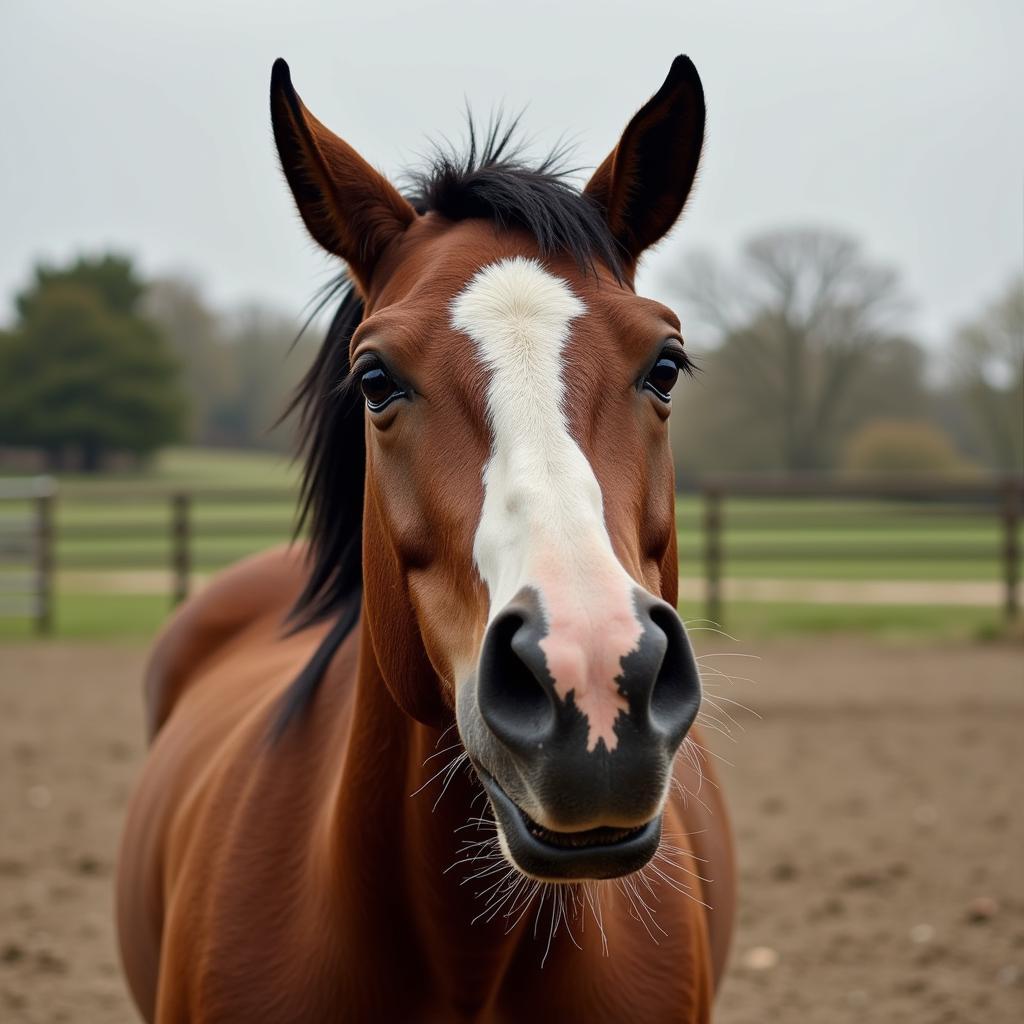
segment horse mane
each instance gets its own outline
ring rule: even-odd
[[[362,399],[349,374],[350,341],[364,314],[364,304],[345,271],[324,288],[309,320],[337,298],[340,302],[316,358],[301,381],[284,415],[298,414],[299,450],[304,460],[296,533],[309,526],[310,568],[308,579],[288,617],[289,628],[297,630],[334,618],[334,624],[282,698],[271,734],[278,738],[311,705],[330,660],[358,621],[362,594],[362,522],[366,457]],[[571,184],[566,148],[558,145],[537,163],[528,162],[518,133],[519,118],[505,123],[499,114],[489,122],[482,138],[469,116],[466,149],[461,153],[448,143],[435,145],[424,168],[407,174],[405,196],[420,215],[434,212],[452,221],[483,218],[503,227],[519,227],[535,237],[541,256],[569,255],[583,272],[591,273],[602,263],[620,283],[623,279],[622,254],[597,204]]]

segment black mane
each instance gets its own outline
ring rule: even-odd
[[[331,658],[359,619],[362,592],[362,519],[364,492],[365,452],[362,398],[349,377],[350,341],[364,314],[363,302],[345,273],[327,288],[313,315],[340,296],[340,302],[317,356],[294,395],[287,413],[298,413],[300,450],[305,460],[297,531],[308,525],[310,540],[309,577],[288,619],[294,630],[334,618],[335,624],[285,694],[273,727],[277,737],[309,707]],[[489,124],[481,142],[470,118],[466,151],[460,154],[448,145],[436,147],[424,170],[409,173],[406,196],[419,213],[435,212],[452,221],[483,218],[501,226],[522,228],[536,239],[542,257],[568,254],[585,273],[602,264],[621,282],[624,269],[619,249],[598,206],[569,182],[564,148],[556,148],[537,164],[527,163],[517,136],[518,118],[504,125],[499,117]]]
[[[468,121],[468,139],[464,154],[447,145],[436,147],[425,169],[409,173],[407,197],[419,213],[435,212],[450,220],[485,219],[504,227],[521,227],[536,239],[542,256],[566,254],[573,258],[581,270],[592,271],[597,263],[605,264],[621,282],[623,269],[619,244],[612,236],[601,209],[567,179],[576,169],[566,165],[567,150],[559,145],[537,164],[529,164],[518,136],[518,117],[505,125],[499,116],[489,124],[481,142],[471,117]]]

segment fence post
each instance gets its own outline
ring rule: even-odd
[[[1015,479],[1008,479],[1004,484],[1002,505],[1005,596],[1004,608],[1007,621],[1012,624],[1019,614],[1018,586],[1019,580],[1019,555],[1018,532],[1020,521],[1020,501],[1021,483]]]
[[[187,598],[189,589],[191,564],[190,553],[190,494],[179,491],[171,496],[172,516],[171,553],[173,580],[172,602],[175,606]]]
[[[721,586],[722,562],[722,546],[721,537],[722,515],[721,511],[722,495],[718,487],[710,487],[704,490],[704,545],[705,567],[705,617],[718,625],[722,625]]]
[[[54,508],[56,489],[53,481],[49,478],[42,478],[37,483],[35,501],[35,557],[36,593],[35,624],[37,633],[51,635],[53,628],[54,560]]]

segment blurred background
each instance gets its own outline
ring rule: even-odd
[[[0,81],[5,99],[0,171],[0,750],[4,830],[0,852],[0,1020],[132,1020],[113,954],[107,899],[120,812],[140,753],[137,694],[146,644],[172,607],[222,566],[291,536],[297,482],[291,422],[276,423],[318,345],[329,311],[299,331],[337,266],[307,239],[278,169],[266,107],[271,62],[284,55],[306,105],[397,182],[437,138],[463,138],[466,113],[519,112],[536,153],[568,140],[583,182],[681,51],[696,61],[709,102],[708,136],[698,187],[676,232],[644,261],[637,289],[675,307],[702,373],[678,386],[671,423],[679,491],[681,606],[714,674],[738,703],[716,740],[736,814],[746,898],[721,1020],[892,1020],[1019,1020],[1024,1012],[1024,893],[1009,866],[1021,847],[1018,737],[1024,717],[1019,583],[1024,505],[1024,8],[1015,2],[633,3],[623,12],[577,3],[292,3],[9,0],[0,11]]]

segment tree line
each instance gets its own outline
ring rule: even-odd
[[[856,240],[828,230],[782,230],[752,238],[731,266],[700,252],[679,263],[663,283],[681,314],[688,347],[697,353],[698,377],[679,386],[671,426],[679,477],[717,471],[956,473],[1024,469],[1024,276],[1010,281],[978,315],[956,329],[941,352],[925,349],[905,331],[909,304],[897,272],[871,261]],[[53,469],[97,470],[116,461],[137,464],[170,443],[290,450],[293,440],[290,423],[276,424],[320,340],[317,329],[298,337],[295,321],[257,303],[225,313],[208,304],[198,283],[181,277],[144,280],[129,258],[109,254],[78,258],[63,266],[38,265],[15,302],[15,322],[0,334],[0,452],[36,450]]]
[[[1024,468],[1024,276],[1013,279],[978,315],[955,330],[942,351],[926,350],[905,331],[909,303],[897,272],[868,259],[858,241],[833,231],[783,230],[758,235],[745,245],[735,265],[727,266],[705,253],[692,254],[664,284],[675,293],[702,372],[682,389],[671,423],[679,475],[724,471],[761,471],[881,473],[969,473],[981,470],[1019,472]]]
[[[177,443],[213,446],[289,449],[291,443],[290,424],[275,426],[287,404],[287,397],[311,359],[312,338],[298,339],[295,321],[257,303],[222,314],[207,303],[198,284],[182,277],[144,281],[130,259],[116,254],[81,257],[64,266],[37,265],[26,288],[15,297],[15,324],[0,333],[0,449],[37,452],[50,470],[98,471],[113,464],[136,466],[164,446]]]

